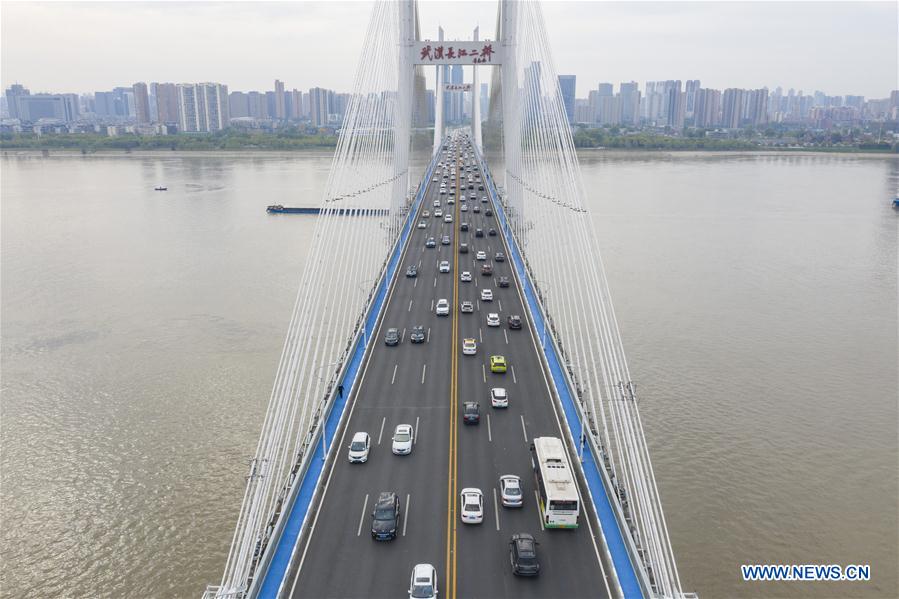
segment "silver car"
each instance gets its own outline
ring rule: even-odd
[[[499,478],[501,493],[501,499],[503,507],[523,507],[523,490],[522,492],[520,477],[513,475],[504,475]]]

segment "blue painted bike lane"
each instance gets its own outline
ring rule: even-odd
[[[276,599],[288,569],[294,547],[309,515],[310,505],[323,473],[325,464],[323,449],[320,438],[301,481],[299,489],[258,592],[258,598]],[[386,299],[392,281],[413,226],[414,220],[439,156],[438,150],[429,165],[395,247],[388,262],[385,275],[380,282],[365,321],[365,331],[374,331]],[[344,394],[335,398],[325,421],[325,439],[327,447],[331,448],[349,398],[353,393],[366,351],[365,339],[361,337],[356,340],[351,358],[338,383],[344,387]]]
[[[615,511],[610,502],[599,468],[600,463],[593,454],[589,444],[585,443],[583,450],[583,469],[621,589],[626,599],[636,599],[644,596],[624,540]],[[499,220],[510,248],[512,261],[522,285],[528,309],[537,331],[544,330],[544,318],[531,281],[525,268],[523,259],[506,217],[504,208],[497,193],[493,179],[481,154],[475,151],[487,181],[487,188],[494,202]],[[544,343],[543,351],[572,437],[571,441],[577,448],[583,432],[583,427],[573,394],[567,382],[560,358],[553,343]]]

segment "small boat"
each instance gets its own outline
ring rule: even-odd
[[[153,188],[156,191],[167,191],[167,187],[165,186],[159,185]]]

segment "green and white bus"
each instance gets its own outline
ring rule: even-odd
[[[545,528],[577,528],[580,502],[575,479],[562,440],[554,437],[536,437],[531,445],[531,456],[536,482],[540,513]]]

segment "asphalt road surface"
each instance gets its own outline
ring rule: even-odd
[[[600,558],[603,552],[595,521],[582,511],[577,530],[542,530],[528,445],[535,436],[563,436],[537,351],[539,340],[532,335],[496,216],[485,217],[487,191],[473,190],[477,198],[469,199],[467,172],[457,166],[456,176],[447,179],[449,189],[462,187],[453,206],[438,192],[443,170],[436,167],[392,286],[380,328],[367,339],[372,346],[357,393],[350,400],[351,415],[336,448],[338,456],[324,474],[327,487],[310,534],[302,535],[288,571],[284,596],[307,598],[407,597],[412,567],[419,562],[436,566],[440,597],[483,598],[506,597],[607,597],[612,583]],[[401,501],[402,514],[395,541],[375,541],[370,537],[371,511],[379,492],[396,491]],[[511,573],[509,546],[510,535],[526,531],[537,538],[541,572],[537,578],[518,578]],[[477,487],[484,493],[484,521],[479,525],[461,523],[459,491],[466,487]],[[506,473],[521,476],[525,500],[522,509],[502,508],[498,478]],[[372,439],[371,455],[366,464],[349,464],[345,455],[352,434],[367,431]],[[416,432],[412,454],[400,457],[391,453],[391,437],[397,424],[411,424]],[[480,403],[480,424],[464,425],[461,406],[468,400]],[[510,407],[498,410],[490,406],[490,388],[507,388]],[[509,367],[505,374],[490,373],[489,358],[493,353],[505,356]],[[384,332],[391,327],[399,328],[403,342],[393,347],[384,345]],[[411,344],[408,334],[418,324],[427,330],[427,343]],[[450,316],[437,317],[433,308],[442,297],[450,302]],[[461,346],[465,337],[477,340],[477,355],[463,355]],[[466,149],[464,140],[442,161],[448,167]],[[523,329],[509,330],[506,319],[511,313],[522,316]],[[454,216],[451,224],[434,215],[436,201]],[[486,321],[488,312],[499,313],[502,326],[488,328]],[[474,313],[460,313],[460,303],[468,299],[474,304]],[[479,301],[484,288],[493,290],[493,302]],[[418,277],[405,277],[407,265],[418,265]],[[440,260],[450,261],[450,273],[438,273]],[[493,276],[481,275],[482,264],[493,264]],[[498,288],[499,276],[510,277],[510,288]],[[471,271],[472,282],[460,282],[461,271]],[[425,248],[427,237],[435,237],[437,248]],[[487,261],[475,260],[478,250],[486,251]],[[468,243],[469,253],[459,254],[459,243]],[[507,261],[495,262],[497,251],[507,255]],[[460,222],[469,222],[469,232],[459,231]],[[450,236],[450,245],[440,245],[443,235]],[[484,230],[484,238],[475,237],[476,228]]]

